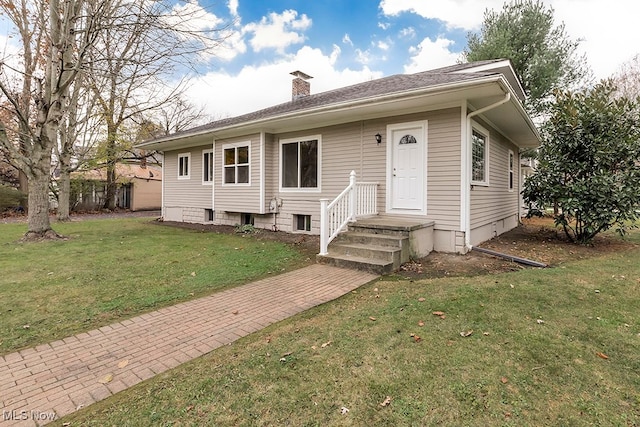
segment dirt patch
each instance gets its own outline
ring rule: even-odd
[[[566,262],[590,258],[612,252],[616,252],[637,247],[635,244],[622,240],[612,232],[598,235],[590,245],[582,245],[571,243],[566,239],[562,230],[555,228],[551,218],[523,219],[522,224],[514,229],[479,245],[482,248],[547,264],[552,267],[558,266]],[[472,276],[514,271],[526,268],[532,268],[501,258],[473,251],[465,255],[461,255],[433,252],[427,257],[406,263],[397,274],[403,278],[416,279],[453,276]]]
[[[568,242],[562,231],[555,228],[551,218],[524,219],[520,226],[478,246],[502,253],[541,262],[553,267],[569,261],[591,258],[607,253],[620,251],[637,247],[635,244],[622,240],[614,233],[607,233],[597,236],[592,245],[579,245]],[[497,257],[472,251],[464,255],[433,252],[426,257],[408,262],[394,275],[398,277],[413,280],[429,278],[463,276],[473,276],[515,271],[529,267]],[[294,246],[313,262],[319,250],[319,236],[268,231],[260,229],[256,233],[244,234],[246,238],[261,240],[279,241]],[[206,232],[227,233],[236,233],[236,228],[231,226],[192,224],[176,222],[159,222],[161,224]]]

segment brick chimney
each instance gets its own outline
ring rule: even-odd
[[[314,78],[300,71],[295,71],[290,73],[291,75],[295,76],[292,82],[292,102],[300,98],[305,97],[310,95],[310,83],[306,80]]]

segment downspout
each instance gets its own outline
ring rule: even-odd
[[[466,119],[466,131],[467,131],[465,147],[466,147],[466,167],[469,172],[471,169],[471,165],[470,144],[472,128],[471,123],[471,118],[498,107],[510,101],[511,97],[510,92],[506,92],[505,97],[502,99],[494,103],[474,111],[467,114]],[[464,186],[463,191],[465,191],[465,231],[465,247],[469,252],[472,248],[470,241],[471,222],[470,213],[471,209],[470,180],[470,173],[467,176],[467,181]]]

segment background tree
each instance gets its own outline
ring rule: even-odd
[[[563,23],[555,25],[553,8],[545,6],[542,1],[524,0],[516,0],[505,4],[500,12],[486,9],[480,33],[468,33],[467,38],[467,47],[464,52],[464,56],[468,62],[503,58],[510,59],[528,97],[525,105],[530,114],[534,117],[542,115],[548,107],[548,102],[552,97],[553,90],[557,88],[575,88],[577,84],[589,78],[590,74],[584,58],[578,55],[577,50],[580,41],[569,39]]]
[[[523,197],[530,209],[530,214],[538,214],[557,203],[558,211],[554,216],[556,225],[562,226],[567,237],[574,242],[587,243],[599,233],[614,226],[622,233],[626,231],[627,221],[635,221],[640,215],[640,127],[638,121],[638,104],[624,97],[614,97],[617,88],[609,81],[604,81],[592,88],[575,93],[568,91],[556,91],[549,117],[543,129],[543,143],[539,151],[537,171],[524,183]]]
[[[69,90],[82,66],[86,49],[92,42],[104,6],[107,2],[99,0],[51,0],[47,2],[23,0],[16,2],[9,0],[1,0],[0,9],[15,27],[22,42],[23,53],[20,63],[22,69],[12,68],[6,63],[2,63],[2,78],[0,82],[0,90],[8,102],[17,125],[18,144],[8,136],[5,122],[0,122],[0,145],[16,166],[27,175],[28,182],[28,229],[25,238],[57,237],[51,228],[49,218],[49,192],[52,152],[58,138],[59,126],[66,112]],[[22,90],[16,90],[15,84],[16,79],[22,83]]]
[[[614,74],[613,78],[617,87],[617,95],[629,98],[630,99],[635,99],[640,98],[640,54],[636,54],[632,59],[622,64],[618,71]]]
[[[215,49],[224,38],[224,27],[207,29],[193,28],[190,23],[203,21],[206,11],[188,4],[184,7],[177,7],[167,10],[166,5],[161,2],[149,0],[130,0],[124,13],[110,15],[109,21],[99,36],[91,51],[90,69],[88,75],[106,131],[106,135],[99,151],[106,170],[107,183],[104,209],[114,209],[116,204],[116,165],[126,157],[130,157],[134,141],[129,138],[125,129],[135,127],[135,119],[167,105],[180,102],[180,95],[184,88],[183,80],[169,87],[165,82],[170,81],[178,68],[197,62],[197,55],[204,50]]]
[[[86,73],[81,72],[73,86],[68,99],[67,114],[62,122],[60,127],[58,144],[54,147],[56,160],[54,163],[57,174],[56,186],[52,186],[52,192],[56,197],[58,202],[57,213],[58,222],[70,220],[71,173],[83,167],[92,160],[100,137],[100,119],[95,116],[95,99],[92,93],[86,85]]]

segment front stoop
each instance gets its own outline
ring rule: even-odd
[[[433,222],[417,220],[413,218],[385,216],[377,216],[363,219],[349,225],[347,231],[340,234],[329,246],[327,255],[317,255],[317,262],[336,266],[362,270],[381,275],[388,274],[398,270],[403,263],[407,262],[412,258],[419,258],[427,255],[433,248]]]

